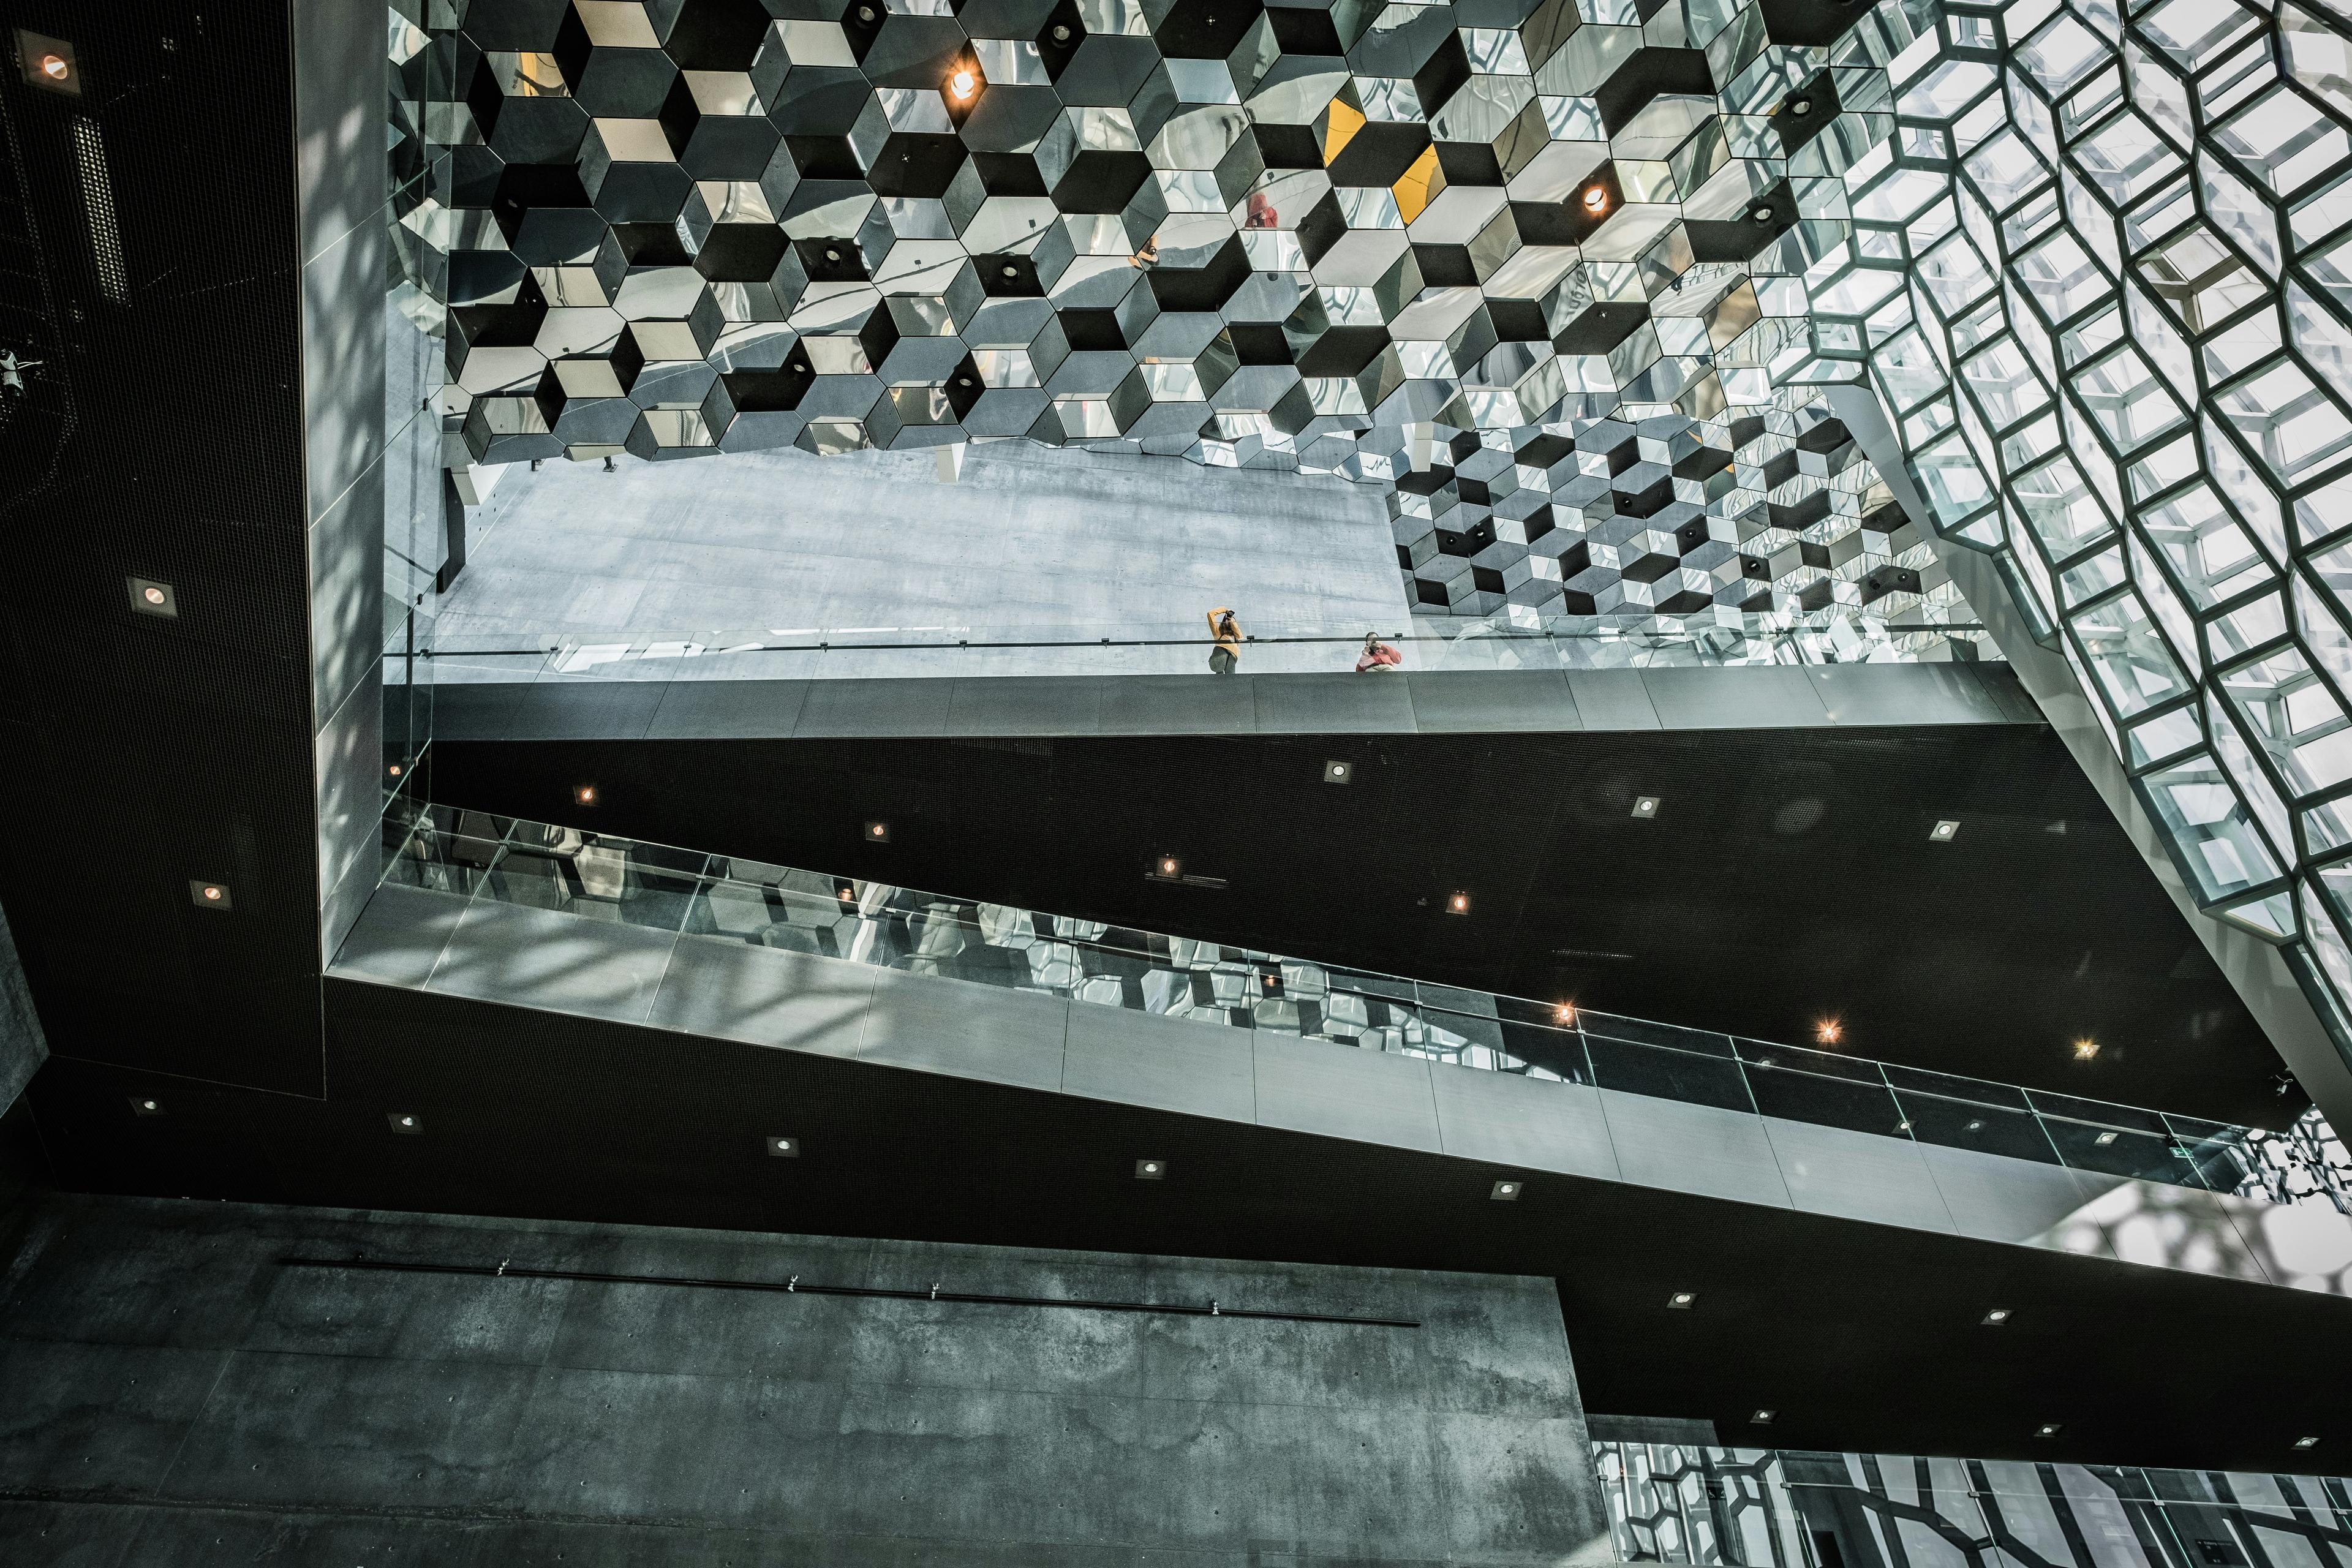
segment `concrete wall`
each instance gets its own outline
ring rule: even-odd
[[[1606,1526],[1554,1289],[1549,1280],[143,1201],[50,1198],[0,1291],[0,1562],[110,1564],[583,1563],[1071,1565],[1547,1564],[1608,1558]],[[705,1288],[286,1268],[280,1256],[373,1258],[827,1283],[1223,1305],[1421,1319],[1415,1329],[744,1292]]]
[[[4,914],[0,912],[0,1110],[4,1110],[14,1101],[48,1053],[26,980]]]

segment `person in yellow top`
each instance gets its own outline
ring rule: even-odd
[[[1208,611],[1206,616],[1214,642],[1209,661],[1212,673],[1229,676],[1236,668],[1243,635],[1234,612],[1230,608],[1219,607]]]

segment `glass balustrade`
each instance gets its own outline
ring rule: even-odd
[[[401,803],[387,823],[388,880],[462,896],[1055,996],[1082,1002],[1766,1116],[2128,1178],[2282,1202],[2323,1200],[2352,1214],[2352,1168],[2322,1121],[2281,1134],[1856,1058],[1471,990],[1082,919],[481,813]]]
[[[605,680],[1206,673],[1212,639],[1202,616],[1097,625],[959,624],[879,627],[565,630],[559,632],[440,627],[424,654],[438,684],[553,679]],[[1401,654],[1402,672],[1537,668],[1596,669],[1998,659],[1980,628],[1866,621],[1808,626],[1786,616],[1735,616],[1723,625],[1668,629],[1651,617],[1529,617],[1523,626],[1461,618],[1401,615],[1383,625],[1288,622],[1244,615],[1239,671],[1253,674],[1353,671],[1370,632]]]

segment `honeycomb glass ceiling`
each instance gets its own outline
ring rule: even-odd
[[[1255,0],[430,0],[421,26],[394,22],[398,128],[417,174],[401,187],[406,258],[446,311],[450,412],[475,462],[620,451],[667,458],[795,444],[817,453],[1005,437],[1339,474],[1387,490],[1410,600],[1451,614],[1971,617],[1874,470],[1795,373],[1812,362],[1806,275],[1849,239],[1844,171],[1895,128],[1885,66],[1915,32],[1900,8],[1814,0],[1472,0],[1454,5],[1266,5]]]

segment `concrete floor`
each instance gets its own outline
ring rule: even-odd
[[[1376,493],[1333,478],[1211,469],[1173,458],[1135,458],[1001,441],[970,447],[960,479],[943,484],[931,453],[869,452],[821,459],[792,449],[657,464],[624,459],[616,471],[562,461],[507,473],[473,519],[467,568],[439,606],[436,639],[446,649],[503,646],[545,633],[593,643],[663,635],[709,643],[714,635],[907,632],[925,641],[948,629],[986,639],[1204,637],[1203,611],[1230,605],[1255,635],[1401,629],[1408,616],[1383,502]]]

